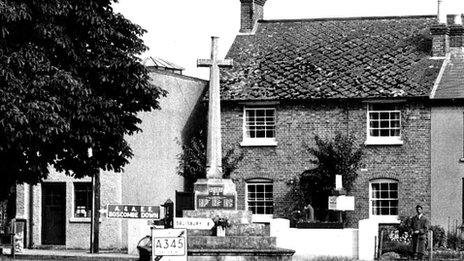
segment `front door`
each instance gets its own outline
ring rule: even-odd
[[[42,186],[42,245],[65,245],[65,219],[66,211],[65,213],[66,205],[66,183],[43,183]]]

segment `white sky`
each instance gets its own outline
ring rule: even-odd
[[[196,68],[196,58],[209,58],[210,54],[211,36],[219,36],[219,51],[221,58],[225,55],[239,30],[240,22],[240,0],[119,0],[119,3],[114,6],[115,10],[148,31],[143,38],[150,50],[142,56],[157,56],[185,68],[184,74],[206,79],[208,75],[208,68]],[[300,0],[267,0],[264,9],[264,19],[282,19],[332,17],[386,16],[407,15],[433,15],[437,13],[437,0]],[[441,0],[448,2],[441,10],[447,9],[449,13],[464,13],[464,0]]]

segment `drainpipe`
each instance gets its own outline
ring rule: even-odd
[[[32,248],[34,244],[33,239],[33,202],[34,198],[33,193],[33,186],[31,183],[29,186],[29,248]]]

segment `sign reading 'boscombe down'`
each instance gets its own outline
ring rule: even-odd
[[[107,216],[109,218],[124,218],[145,219],[160,219],[160,206],[151,206],[129,205],[108,205],[107,210],[108,211]]]

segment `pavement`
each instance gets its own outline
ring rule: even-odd
[[[97,254],[92,254],[85,250],[53,250],[31,249],[24,249],[21,253],[17,253],[14,259],[10,256],[0,255],[0,260],[65,260],[93,261],[99,260],[106,261],[134,261],[139,259],[138,256],[131,255],[123,253],[113,252],[109,252],[101,251]]]

